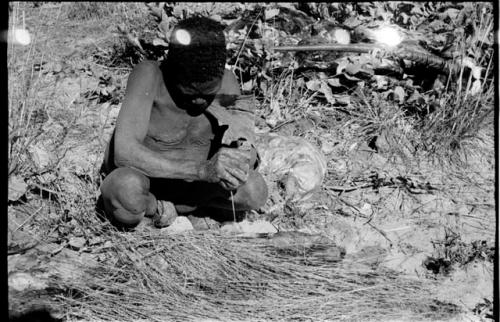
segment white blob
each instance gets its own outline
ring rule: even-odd
[[[333,33],[333,35],[337,43],[341,44],[346,45],[350,44],[351,40],[349,31],[348,31],[344,29],[335,29]]]
[[[176,31],[175,36],[178,42],[183,45],[189,45],[191,41],[191,37],[189,33],[186,30],[180,29]]]
[[[31,43],[31,37],[29,32],[25,29],[18,28],[13,30],[13,39],[14,43],[22,45],[27,45]]]
[[[401,43],[402,39],[403,40],[401,36],[398,31],[393,28],[389,27],[383,27],[379,29],[374,31],[375,39],[376,37],[377,42],[384,44],[391,47],[396,46]]]

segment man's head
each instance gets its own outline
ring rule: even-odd
[[[167,71],[165,76],[169,90],[177,105],[192,114],[201,114],[212,101],[221,85],[226,59],[226,45],[222,25],[215,21],[204,17],[192,17],[179,22],[172,32],[169,45],[169,49],[165,63]]]

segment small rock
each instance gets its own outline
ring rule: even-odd
[[[69,239],[68,245],[75,250],[79,250],[84,247],[84,246],[86,242],[85,238],[81,237],[73,237]]]
[[[28,187],[23,178],[16,176],[10,176],[8,182],[8,197],[9,201],[16,201],[23,196],[26,192]]]
[[[47,282],[42,280],[27,273],[19,272],[15,272],[17,273],[9,274],[8,281],[8,287],[20,292],[27,290],[42,290],[48,287]]]
[[[191,223],[187,217],[183,216],[180,216],[175,218],[171,225],[167,227],[162,229],[164,231],[168,233],[178,233],[186,231],[193,230],[194,229]]]
[[[249,220],[244,220],[238,223],[233,222],[229,222],[225,223],[221,229],[223,232],[230,233],[236,233],[241,234],[247,236],[253,236],[263,234],[273,234],[277,232],[277,229],[269,222],[263,220],[259,220],[252,222],[247,221]]]
[[[189,214],[188,218],[193,226],[194,230],[205,230],[216,229],[220,228],[220,223],[217,221],[209,217],[197,217]]]

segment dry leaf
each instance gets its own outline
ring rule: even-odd
[[[38,145],[34,146],[29,147],[29,152],[33,161],[38,169],[44,169],[48,167],[51,163],[52,162],[51,157],[47,150],[42,147]]]
[[[314,80],[307,81],[306,84],[307,89],[311,90],[312,91],[316,91],[320,90],[321,81],[317,79],[312,79]]]
[[[333,95],[332,91],[328,84],[326,82],[322,81],[320,86],[320,90],[325,96],[325,97],[330,104],[335,104],[336,101]]]
[[[396,86],[393,91],[394,97],[394,99],[398,101],[399,103],[403,103],[405,99],[405,90],[400,86]]]
[[[24,179],[18,176],[11,176],[13,177],[9,177],[8,184],[8,200],[11,201],[16,201],[24,195],[27,191],[28,186],[27,185],[24,181]]]
[[[253,80],[250,80],[242,84],[242,91],[247,92],[252,91],[253,87]]]
[[[163,39],[159,38],[154,38],[152,42],[153,46],[159,46],[168,47],[168,45]]]
[[[271,9],[266,9],[264,15],[265,13],[265,20],[268,20],[273,18],[279,14],[280,10],[278,8],[275,8]]]
[[[329,85],[333,87],[342,87],[343,85],[341,84],[339,79],[337,78],[331,78],[327,80]]]
[[[352,75],[356,75],[361,69],[361,65],[359,64],[350,64],[345,67],[344,71]]]

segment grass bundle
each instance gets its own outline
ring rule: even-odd
[[[285,248],[269,243],[269,239],[247,239],[227,236],[214,232],[205,233],[194,232],[178,235],[112,233],[113,246],[104,253],[107,259],[94,266],[80,267],[85,273],[86,279],[67,282],[57,288],[63,291],[44,304],[60,306],[66,310],[68,320],[160,321],[171,320],[264,321],[275,320],[379,320],[402,319],[419,320],[450,317],[457,312],[456,308],[433,300],[430,295],[429,284],[399,275],[393,272],[346,261],[325,261],[297,245]]]

